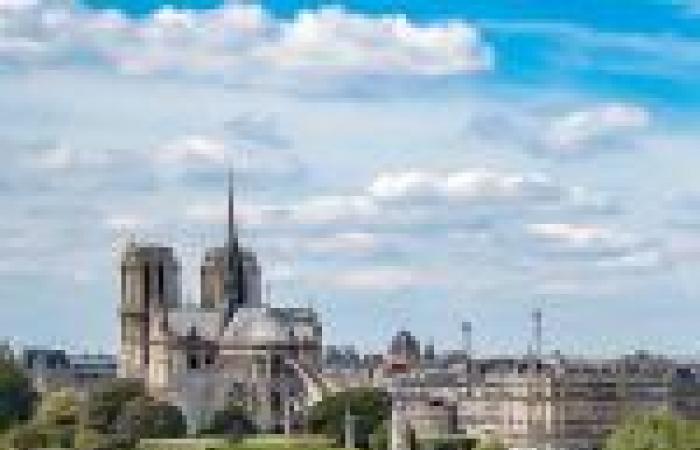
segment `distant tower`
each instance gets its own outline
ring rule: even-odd
[[[461,324],[462,340],[463,350],[467,356],[472,357],[472,323],[469,321],[463,321]]]
[[[428,361],[434,361],[436,356],[435,353],[435,346],[433,340],[431,339],[428,344],[426,344],[424,349],[423,356],[423,360]]]
[[[542,310],[539,308],[535,308],[532,313],[532,333],[533,331],[532,341],[534,356],[537,358],[541,358],[542,354]]]
[[[149,341],[153,319],[157,315],[163,326],[167,326],[167,311],[180,305],[180,269],[172,248],[147,245],[141,246],[132,243],[127,246],[123,254],[120,268],[121,298],[120,314],[121,320],[121,333],[119,371],[122,377],[145,379],[148,374],[148,367],[151,359]]]
[[[419,341],[408,330],[400,330],[392,339],[388,351],[388,355],[393,358],[404,363],[411,363],[420,361],[421,355],[421,347]]]
[[[235,224],[233,181],[233,174],[229,172],[227,230],[226,246],[208,249],[201,267],[201,302],[203,308],[221,308],[226,310],[229,317],[240,307],[258,305],[261,300],[261,278],[260,269],[255,254],[251,251],[240,246]]]

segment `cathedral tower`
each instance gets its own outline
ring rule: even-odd
[[[147,245],[138,245],[131,243],[127,247],[122,256],[120,275],[121,289],[121,341],[119,370],[121,377],[145,379],[148,375],[148,369],[151,358],[149,344],[153,319],[157,316],[163,327],[167,328],[167,313],[169,309],[178,307],[180,302],[180,269],[172,248]]]

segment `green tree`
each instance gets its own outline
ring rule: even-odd
[[[152,399],[146,393],[142,382],[124,379],[116,379],[105,383],[90,392],[80,411],[80,427],[75,440],[75,447],[83,449],[121,449],[132,448],[141,438],[175,438],[183,436],[186,432],[185,420],[179,409],[172,405]]]
[[[122,379],[113,379],[105,382],[90,391],[81,409],[81,413],[80,422],[82,427],[93,431],[99,434],[115,434],[115,428],[116,420],[122,412],[126,404],[133,399],[146,396],[145,389],[142,381],[138,380]]]
[[[390,423],[389,419],[379,423],[372,433],[369,438],[369,448],[372,450],[386,450],[389,448],[390,440],[389,431],[390,427]]]
[[[9,352],[3,352],[0,356],[0,434],[7,430],[14,424],[20,421],[25,421],[29,419],[33,408],[33,401],[35,397],[30,381],[18,366]]]
[[[223,410],[215,412],[211,425],[201,432],[202,434],[221,435],[231,435],[238,436],[248,434],[252,434],[256,432],[256,428],[254,422],[250,417],[244,406],[238,403],[230,402]]]
[[[696,450],[700,448],[700,423],[693,421],[678,418],[668,413],[653,413],[655,414],[637,415],[632,417],[626,421],[614,432],[607,438],[605,450]]]
[[[503,442],[496,438],[487,438],[483,440],[476,446],[475,450],[508,450],[508,448]]]
[[[355,388],[327,396],[313,407],[310,416],[310,424],[312,432],[325,434],[340,443],[344,440],[346,410],[354,417],[355,429],[355,443],[357,447],[369,449],[371,435],[379,428],[383,421],[389,418],[391,401],[388,393],[382,389],[364,388]]]
[[[140,439],[179,438],[186,434],[186,424],[183,416],[178,408],[165,402],[159,402],[147,397],[136,397],[125,404],[114,424],[114,436],[119,447],[132,448]]]
[[[68,388],[45,394],[41,401],[33,418],[30,422],[17,425],[7,434],[7,445],[19,449],[42,447],[67,448],[72,446],[78,425],[80,402],[76,393]]]
[[[6,434],[0,442],[4,447],[21,450],[27,450],[37,448],[42,448],[46,447],[45,437],[39,433],[33,425],[26,423],[20,423],[11,428]]]

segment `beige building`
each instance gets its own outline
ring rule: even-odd
[[[614,359],[574,359],[558,358],[538,361],[532,358],[510,358],[476,359],[441,367],[425,367],[394,378],[391,385],[393,400],[393,450],[407,449],[411,432],[418,441],[441,435],[459,436],[480,439],[495,437],[513,448],[601,449],[606,436],[627,416],[633,413],[663,410],[671,411],[683,417],[696,418],[700,417],[700,366],[642,354]]]

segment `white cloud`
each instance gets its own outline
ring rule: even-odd
[[[443,272],[424,270],[417,270],[404,267],[382,266],[372,266],[370,267],[350,268],[343,270],[338,270],[331,274],[319,274],[313,277],[314,281],[336,288],[350,290],[391,291],[432,285],[438,283],[447,275]]]
[[[0,0],[0,10],[21,10],[36,6],[40,0]]]
[[[77,169],[82,169],[93,170],[97,168],[103,168],[112,163],[116,163],[121,157],[125,157],[127,152],[121,152],[123,153],[94,150],[87,151],[87,149],[78,147],[67,142],[58,142],[39,149],[38,151],[30,151],[27,157],[23,162],[30,167],[37,169],[42,169],[50,171],[57,171]]]
[[[188,204],[185,208],[185,216],[189,219],[199,223],[212,223],[221,224],[226,223],[228,216],[227,201],[221,201],[212,203],[204,202],[200,202]],[[253,226],[265,224],[273,214],[263,205],[257,204],[253,204],[236,199],[235,206],[236,221],[246,226]]]
[[[350,221],[370,219],[376,218],[380,213],[380,208],[373,199],[363,196],[323,196],[313,197],[290,207],[290,217],[293,221],[307,224],[316,223],[326,223],[340,221]]]
[[[347,13],[339,9],[324,9],[317,12],[303,12],[293,22],[282,24],[280,41],[260,50],[260,55],[283,68],[308,69],[337,72],[440,75],[488,70],[492,64],[490,52],[486,49],[477,30],[462,23],[455,22],[442,25],[414,25],[403,16],[393,16],[370,19],[365,16]]]
[[[644,130],[650,125],[651,119],[650,113],[644,108],[639,106],[617,103],[599,105],[585,109],[570,112],[553,120],[544,133],[543,140],[547,147],[562,153],[576,153],[598,146],[601,140],[614,139],[636,131]]]
[[[634,251],[626,254],[615,257],[601,259],[597,264],[598,266],[606,268],[629,268],[633,269],[656,268],[663,264],[664,260],[662,252],[656,249],[643,249],[638,251]]]
[[[4,0],[6,7],[0,9],[0,21],[7,24],[0,29],[0,57],[16,64],[47,66],[80,63],[80,59],[113,67],[119,71],[132,74],[171,73],[214,76],[227,80],[246,80],[257,82],[277,73],[313,73],[317,75],[352,75],[375,74],[427,76],[477,72],[491,69],[492,53],[474,26],[461,22],[428,25],[412,23],[402,16],[369,17],[332,8],[303,12],[288,21],[273,18],[257,5],[227,4],[215,10],[199,12],[164,8],[143,19],[132,19],[114,11],[99,12],[82,9],[78,6],[58,7],[49,3],[34,3],[28,0]]]
[[[32,162],[35,166],[40,168],[60,170],[69,168],[75,163],[76,157],[75,151],[67,145],[62,143],[51,147],[33,158]]]
[[[153,157],[157,163],[187,167],[212,164],[222,166],[226,163],[226,146],[222,141],[203,136],[186,136],[164,145],[153,152]]]
[[[113,230],[118,231],[136,230],[150,223],[149,219],[141,215],[133,213],[114,213],[107,216],[104,220],[107,227]]]
[[[368,252],[376,249],[379,244],[375,235],[371,233],[359,232],[344,232],[338,233],[331,236],[326,236],[308,239],[305,245],[305,249],[318,253],[359,253]]]
[[[565,187],[540,172],[522,173],[475,168],[445,172],[417,170],[384,172],[377,175],[356,194],[318,194],[285,203],[262,204],[248,208],[245,203],[240,208],[242,217],[250,224],[268,226],[293,226],[300,225],[327,226],[342,231],[353,232],[353,228],[366,226],[388,230],[393,226],[400,226],[404,231],[411,227],[418,228],[428,224],[451,227],[465,227],[471,224],[485,226],[500,217],[524,219],[528,213],[543,208],[553,211],[583,211],[587,213],[609,212],[611,207],[606,198],[579,187]],[[225,218],[225,204],[200,202],[186,207],[186,215],[195,220],[221,223]],[[469,209],[459,208],[461,204],[470,205]],[[356,237],[361,235],[344,235]]]
[[[547,176],[538,173],[526,174],[512,173],[495,171],[483,168],[441,173],[435,172],[415,171],[384,173],[378,175],[367,189],[370,194],[379,199],[415,198],[422,197],[439,197],[444,199],[463,200],[477,200],[520,199],[536,197],[544,198],[558,195],[559,190],[553,182]]]
[[[626,235],[621,235],[606,227],[598,225],[562,223],[540,223],[536,224],[529,224],[526,229],[532,234],[547,239],[570,243],[576,245],[589,244],[593,242],[626,241],[630,238]]]
[[[549,223],[528,224],[525,230],[543,246],[540,250],[544,250],[547,255],[571,256],[575,259],[592,259],[595,266],[606,268],[639,268],[658,267],[664,260],[664,251],[658,243],[634,233],[623,231],[616,227],[593,224]]]

